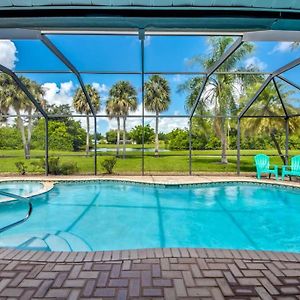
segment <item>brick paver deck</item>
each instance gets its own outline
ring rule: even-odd
[[[300,299],[300,254],[272,252],[200,249],[189,249],[155,249],[103,252],[47,252],[25,251],[10,249],[0,249],[0,299],[94,299],[160,299],[279,299]]]

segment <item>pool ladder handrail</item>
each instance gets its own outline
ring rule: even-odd
[[[1,233],[9,229],[26,221],[31,216],[33,208],[30,198],[23,197],[19,195],[16,195],[11,193],[5,192],[0,190],[0,195],[4,196],[17,200],[23,201],[27,203],[28,205],[28,210],[26,216],[22,219],[1,228],[0,229],[0,233]],[[7,202],[3,202],[1,203],[5,203]]]

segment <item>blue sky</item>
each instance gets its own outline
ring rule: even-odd
[[[135,72],[140,72],[141,68],[140,53],[140,43],[137,36],[68,36],[64,35],[58,36],[50,35],[50,39],[69,59],[79,71],[107,71],[122,72],[126,71]],[[207,55],[210,50],[206,37],[192,36],[187,37],[179,36],[147,36],[145,43],[145,72],[152,72],[156,71],[163,72],[204,71],[200,65],[192,65],[188,63],[191,58],[198,55]],[[10,67],[15,70],[68,70],[40,41],[27,41],[11,41],[12,45],[6,45],[4,49],[9,52],[5,57],[0,57],[0,61]],[[289,43],[265,42],[255,43],[255,50],[241,62],[241,66],[248,66],[252,64],[267,72],[273,71],[299,56],[300,50],[291,50]],[[44,85],[47,92],[47,100],[51,103],[71,103],[74,92],[78,86],[78,82],[73,74],[22,74]],[[85,83],[93,84],[99,91],[102,99],[101,104],[103,111],[108,91],[112,84],[119,80],[129,80],[138,92],[140,104],[141,92],[141,75],[92,75],[82,74]],[[171,86],[171,104],[166,114],[176,115],[185,114],[184,105],[186,94],[177,92],[178,85],[191,77],[176,74],[165,76]],[[286,77],[300,84],[298,72],[299,68],[287,73]],[[0,51],[3,47],[0,41]],[[102,127],[106,127],[103,122]]]

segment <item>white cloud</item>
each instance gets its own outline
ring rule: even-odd
[[[294,43],[290,42],[281,42],[277,43],[269,54],[276,53],[276,52],[280,52],[282,53],[290,51],[292,48],[292,44]]]
[[[71,105],[73,98],[75,87],[74,83],[71,81],[67,81],[69,82],[64,82],[59,85],[53,82],[51,83],[45,83],[42,85],[42,89],[43,89],[45,93],[44,97],[46,101],[50,104],[54,104],[58,105],[63,104],[67,104]]]
[[[261,61],[258,57],[254,56],[250,57],[245,60],[245,67],[248,68],[255,67],[259,69],[259,70],[263,70],[266,69],[267,65],[265,62]]]
[[[16,56],[17,52],[16,46],[15,45],[12,41],[8,40],[0,40],[0,64],[1,64],[10,69],[14,69],[15,68],[15,64],[17,61],[18,60]]]
[[[96,82],[93,82],[92,85],[92,87],[96,89],[99,93],[108,93],[108,89],[109,90],[107,86],[104,84],[100,84]]]
[[[159,118],[159,132],[168,133],[172,131],[174,129],[179,128],[184,129],[188,128],[188,118],[176,118],[176,116],[174,113],[174,118]],[[155,128],[155,119],[154,117],[151,121],[147,120],[149,121],[146,120],[145,125],[150,124],[151,127]]]

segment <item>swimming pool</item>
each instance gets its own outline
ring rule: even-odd
[[[33,207],[33,214],[26,222],[0,234],[0,246],[50,251],[87,251],[133,249],[165,247],[193,247],[239,249],[271,250],[300,252],[300,189],[247,183],[222,183],[182,186],[166,186],[104,181],[57,183],[52,190],[44,194],[32,197]],[[0,210],[0,225],[3,226],[23,216],[26,211],[26,205],[18,202],[1,203]]]

